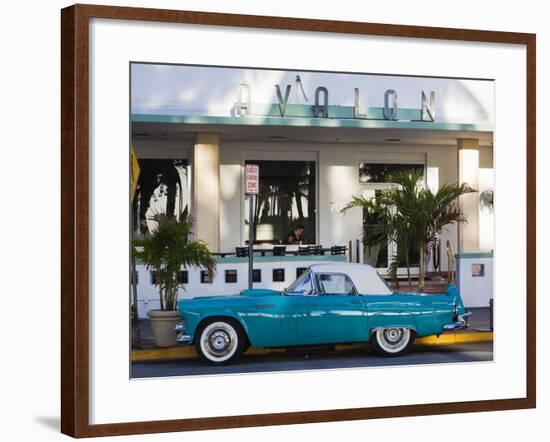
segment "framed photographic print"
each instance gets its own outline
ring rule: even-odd
[[[62,11],[62,432],[75,437],[226,428],[529,408],[536,405],[535,184],[535,36],[531,34],[102,6],[74,5]]]

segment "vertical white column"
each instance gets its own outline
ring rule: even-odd
[[[219,175],[220,155],[219,148],[220,140],[218,134],[206,133],[201,133],[196,135],[196,140],[194,146],[193,179],[193,210],[192,215],[195,221],[193,229],[195,234],[195,237],[204,241],[208,244],[209,249],[213,252],[219,252],[219,220],[220,190]]]
[[[461,209],[468,222],[459,224],[459,248],[458,252],[479,252],[479,192],[473,192],[460,196],[459,201]],[[479,189],[479,139],[457,139],[458,151],[458,176],[460,184],[466,183],[475,190]]]

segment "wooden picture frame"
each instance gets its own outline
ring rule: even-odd
[[[536,107],[535,103],[536,79],[536,39],[534,34],[367,23],[183,11],[88,5],[75,5],[61,10],[61,50],[62,60],[61,119],[62,143],[61,168],[61,253],[62,320],[61,331],[61,431],[73,437],[83,437],[164,432],[337,421],[532,408],[536,406],[536,256],[535,183]],[[480,401],[329,410],[205,418],[92,425],[88,422],[89,408],[89,273],[89,164],[88,160],[89,118],[89,18],[152,21],[208,25],[306,31],[445,40],[517,44],[526,46],[527,136],[527,187],[526,202],[527,242],[526,283],[527,345],[526,374],[527,393],[524,398]]]

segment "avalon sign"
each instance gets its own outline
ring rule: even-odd
[[[369,109],[366,105],[362,111],[360,104],[360,92],[359,88],[354,88],[354,104],[350,118],[358,120],[398,120],[398,93],[393,89],[387,89],[384,93],[384,105],[381,115],[369,116]],[[315,100],[315,104],[311,105],[311,116],[318,118],[344,118],[341,116],[330,116],[329,93],[327,88],[323,86],[319,86],[315,90],[314,96]],[[420,102],[421,100],[421,107],[418,114],[418,121],[431,122],[435,122],[435,91],[429,92],[429,101],[425,92],[421,91]],[[244,83],[239,85],[235,109],[238,116],[246,116],[251,115],[251,94],[249,85]],[[275,85],[278,110],[281,118],[287,116],[289,98],[291,93],[292,85],[288,84],[285,89],[284,96],[279,85]]]

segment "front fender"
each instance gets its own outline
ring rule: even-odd
[[[190,335],[190,339],[189,343],[194,344],[197,329],[199,328],[201,324],[208,320],[217,319],[229,318],[235,320],[243,329],[246,335],[248,336],[248,330],[246,324],[242,319],[238,313],[231,311],[215,311],[203,314],[196,318],[190,326],[191,327],[186,327],[186,334]]]

